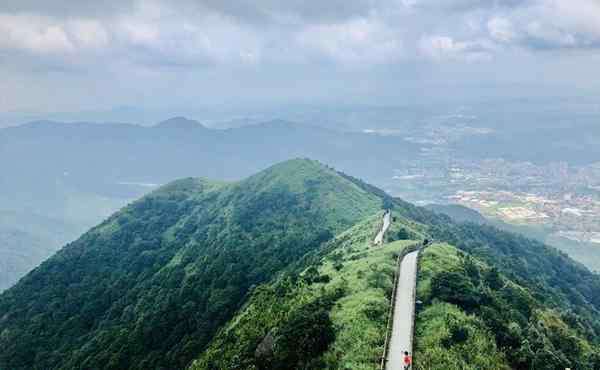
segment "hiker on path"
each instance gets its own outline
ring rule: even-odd
[[[404,360],[403,358],[404,368],[405,370],[409,370],[411,368],[412,362],[412,358],[409,354],[408,351],[405,351],[404,354]]]

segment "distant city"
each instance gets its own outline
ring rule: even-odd
[[[528,162],[513,162],[501,159],[491,160],[454,160],[447,158],[446,161],[435,160],[425,161],[410,161],[407,166],[394,171],[392,182],[388,183],[388,188],[391,192],[421,204],[434,203],[459,204],[476,210],[488,217],[512,224],[544,227],[550,229],[553,235],[575,241],[600,244],[600,163],[582,166],[573,166],[563,162],[538,165]]]

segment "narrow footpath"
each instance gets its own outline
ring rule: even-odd
[[[416,280],[418,255],[419,251],[415,251],[406,255],[401,262],[394,305],[393,321],[386,366],[386,370],[404,370],[403,363],[404,352],[408,351],[412,357],[414,323]]]
[[[382,228],[376,236],[374,240],[374,245],[382,245],[383,243],[385,233],[388,229],[390,227],[391,221],[391,211],[387,210],[383,218],[383,224]]]

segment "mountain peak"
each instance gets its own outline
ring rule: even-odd
[[[10,290],[0,296],[0,369],[50,368],[54,367],[71,368],[83,362],[88,368],[105,369],[113,366],[114,348],[124,348],[131,352],[120,352],[119,367],[144,370],[150,362],[162,368],[179,369],[204,348],[223,325],[232,318],[242,300],[252,288],[266,282],[320,247],[341,232],[381,209],[381,199],[359,188],[319,162],[303,159],[297,159],[278,164],[238,182],[226,184],[188,178],[166,185],[124,208],[68,246],[25,277]],[[44,337],[26,336],[21,333],[33,332],[34,316],[46,325]],[[40,303],[21,317],[19,310],[32,300]],[[61,350],[46,357],[45,350],[51,343]],[[56,312],[64,313],[64,322],[53,319]],[[167,328],[169,340],[161,340],[162,328]],[[76,323],[76,329],[65,330],[64,325]],[[146,302],[172,302],[165,305]],[[142,307],[138,313],[130,307]],[[25,348],[33,348],[32,357]]]
[[[204,129],[207,128],[197,121],[188,119],[182,116],[177,116],[161,122],[154,127],[160,128],[164,128],[187,129],[196,129],[200,128]]]

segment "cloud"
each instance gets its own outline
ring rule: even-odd
[[[262,46],[262,40],[252,28],[245,27],[230,18],[214,12],[191,16],[179,13],[173,13],[171,9],[158,6],[150,9],[145,8],[135,13],[120,17],[114,22],[115,38],[120,43],[122,51],[134,53],[137,61],[154,65],[171,66],[199,66],[215,64],[245,63],[254,63],[259,60]]]
[[[110,36],[108,31],[102,23],[95,20],[83,19],[68,21],[65,27],[72,42],[79,47],[90,49],[100,49],[108,47],[110,42]]]
[[[488,23],[488,30],[491,38],[499,42],[510,43],[530,50],[545,49],[587,49],[600,47],[600,3],[594,0],[540,0],[529,5],[515,8],[501,16],[491,18]]]
[[[533,0],[402,0],[403,4],[408,7],[418,9],[423,9],[428,11],[441,12],[465,12],[474,11],[482,9],[494,9],[494,10],[524,6]]]
[[[425,36],[419,42],[419,51],[425,56],[436,61],[453,60],[472,62],[491,60],[494,48],[492,44],[486,41],[455,41],[452,37],[444,36]]]
[[[402,55],[402,42],[396,33],[385,25],[379,22],[367,19],[358,19],[347,22],[334,24],[308,26],[296,35],[296,41],[300,48],[306,50],[310,53],[343,64],[350,65],[391,63],[399,59]]]
[[[72,52],[75,48],[68,35],[64,25],[53,22],[45,17],[35,16],[24,16],[4,15],[0,14],[0,48],[13,49],[28,51],[36,53]]]
[[[600,2],[596,0],[332,0],[320,2],[300,0],[183,0],[175,2],[164,0],[76,0],[2,0],[0,6],[0,64],[10,76],[39,77],[50,71],[61,70],[60,83],[67,78],[109,81],[119,80],[124,84],[146,86],[150,92],[158,84],[176,84],[182,81],[192,81],[191,76],[202,76],[216,85],[236,86],[238,75],[251,75],[254,82],[269,79],[301,79],[305,76],[317,76],[336,82],[336,77],[347,79],[346,73],[360,73],[387,81],[386,73],[396,80],[415,79],[432,73],[423,69],[463,68],[467,72],[493,67],[511,77],[516,64],[528,63],[537,58],[544,58],[546,50],[553,50],[557,63],[579,54],[591,65],[600,47]]]
[[[78,56],[81,60],[136,63],[152,66],[206,66],[236,63],[242,65],[264,63],[333,63],[366,67],[424,58],[470,62],[490,60],[510,46],[533,50],[556,48],[594,48],[600,44],[600,5],[594,0],[435,0],[333,0],[316,4],[298,0],[282,2],[277,0],[254,1],[248,0],[183,0],[175,5],[165,0],[123,1],[108,0],[104,2],[83,0],[76,3],[61,1],[40,4],[31,0],[7,0],[0,5],[0,48],[41,55]]]
[[[487,22],[487,28],[492,39],[496,41],[505,43],[512,42],[516,38],[516,34],[511,21],[505,18],[498,17],[494,17]]]
[[[89,0],[81,0],[77,1],[67,0],[54,0],[50,1],[30,0],[3,0],[0,4],[0,13],[11,14],[36,14],[45,15],[51,17],[78,18],[101,18],[130,11],[134,6],[137,0],[105,0],[101,1]]]

